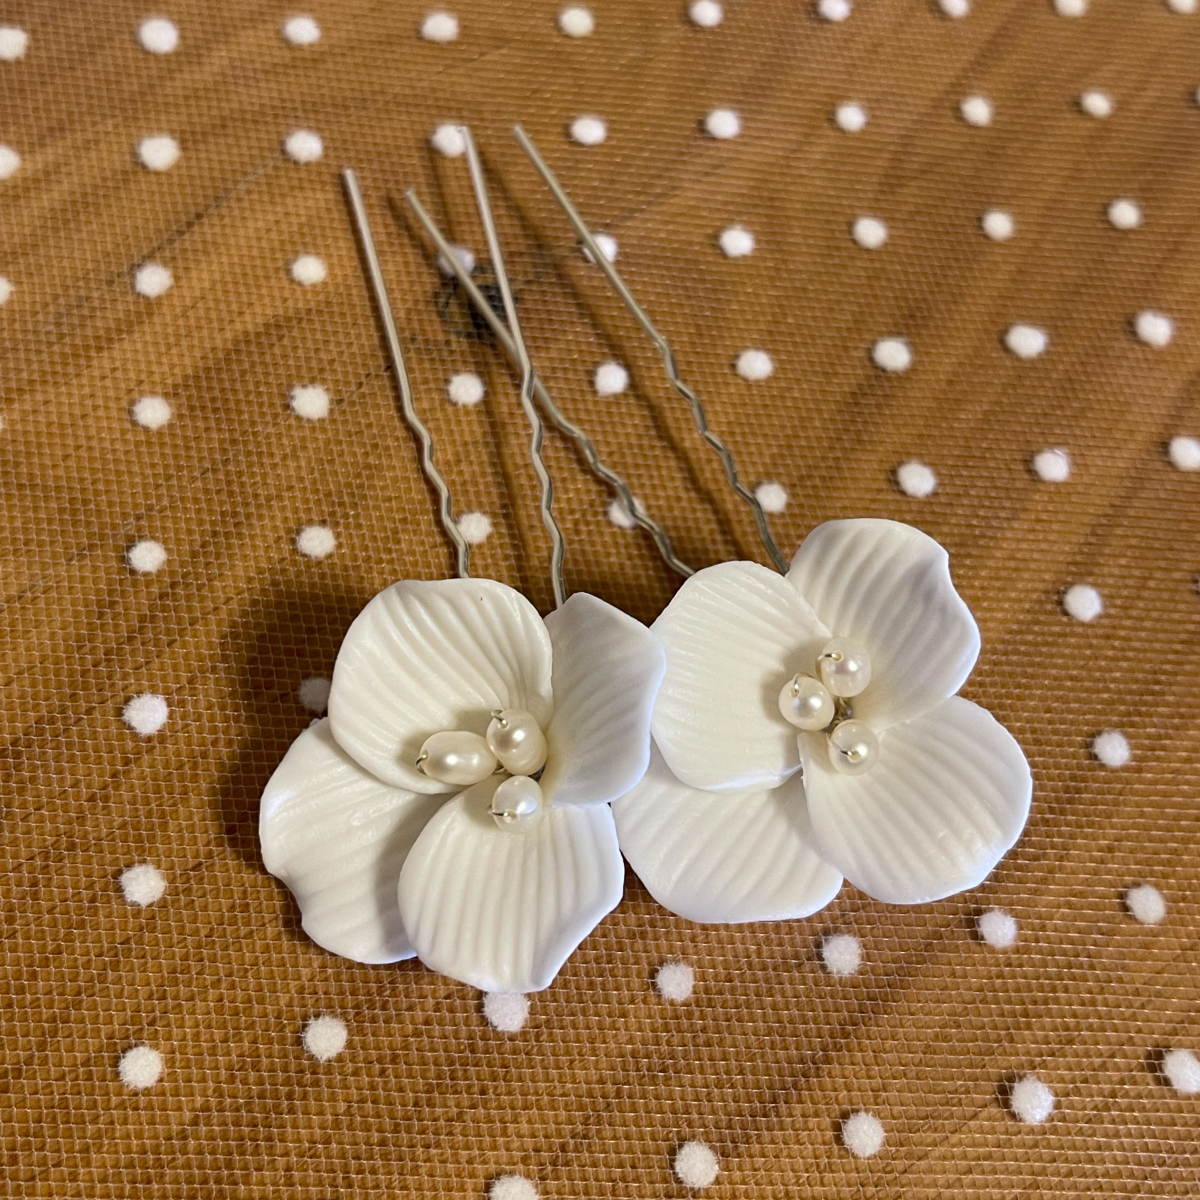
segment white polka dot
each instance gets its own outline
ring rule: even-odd
[[[914,498],[926,498],[936,490],[938,482],[936,474],[927,464],[915,459],[900,464],[895,470],[895,480],[898,487],[904,494]]]
[[[618,497],[612,500],[607,507],[606,514],[611,523],[624,530],[631,530],[637,527],[637,523],[622,499]],[[645,515],[645,507],[640,499],[634,496],[634,504],[639,515]]]
[[[324,419],[329,415],[331,405],[329,393],[322,385],[300,385],[293,386],[289,394],[289,406],[294,414],[306,420],[313,421]]]
[[[885,1142],[885,1132],[881,1122],[874,1114],[861,1110],[853,1113],[841,1123],[841,1137],[844,1145],[856,1158],[871,1158],[880,1152]]]
[[[151,574],[157,572],[166,563],[168,555],[164,547],[156,541],[145,539],[132,544],[126,551],[126,561],[131,570],[139,574]]]
[[[833,118],[836,125],[843,131],[852,133],[861,131],[868,122],[868,114],[862,106],[856,103],[848,102],[839,105],[834,111]]]
[[[1088,11],[1088,0],[1053,0],[1054,10],[1062,17],[1074,18],[1081,17]]]
[[[468,248],[462,245],[452,244],[450,249],[468,274],[473,271],[476,264],[475,254]],[[437,261],[438,268],[444,275],[451,276],[455,273],[450,263],[443,255],[439,254]]]
[[[1034,472],[1041,481],[1056,483],[1066,482],[1071,476],[1071,461],[1068,451],[1062,448],[1047,448],[1036,453],[1033,457],[1031,465]]]
[[[1000,909],[993,908],[987,910],[978,916],[976,924],[979,935],[987,945],[997,949],[1008,949],[1016,943],[1018,935],[1018,923],[1010,914]]]
[[[325,1062],[342,1052],[348,1039],[348,1031],[345,1022],[339,1018],[327,1015],[320,1015],[308,1021],[303,1030],[302,1039],[305,1050],[318,1061]]]
[[[1081,109],[1085,114],[1097,119],[1106,119],[1112,115],[1115,106],[1111,96],[1105,91],[1098,89],[1087,89],[1079,96],[1079,104]]]
[[[493,1180],[489,1188],[488,1195],[489,1200],[537,1200],[539,1194],[536,1185],[527,1177],[517,1174],[510,1173],[499,1176]]]
[[[179,33],[174,23],[165,17],[154,17],[144,21],[140,26],[138,32],[138,40],[144,50],[159,55],[165,55],[171,53],[178,47]]]
[[[714,109],[706,116],[704,122],[704,127],[707,133],[715,139],[724,140],[735,138],[741,131],[741,120],[739,115],[731,109]]]
[[[872,250],[880,248],[887,242],[889,234],[888,228],[882,220],[871,216],[860,216],[854,222],[851,230],[853,239],[861,248]]]
[[[992,209],[985,211],[980,220],[980,225],[985,235],[993,241],[1002,242],[1011,239],[1015,233],[1015,222],[1011,214],[1003,210]]]
[[[303,254],[293,260],[289,267],[289,273],[295,282],[304,286],[311,286],[322,283],[327,277],[328,272],[326,263],[319,257],[309,254]]]
[[[597,395],[604,397],[620,394],[626,391],[630,381],[629,372],[622,364],[612,361],[600,364],[595,370],[593,376],[593,385]]]
[[[1091,584],[1078,583],[1069,587],[1062,596],[1063,607],[1067,614],[1077,620],[1085,623],[1093,621],[1103,612],[1104,606],[1101,593]]]
[[[130,416],[134,423],[143,428],[157,430],[169,423],[173,415],[173,411],[170,405],[164,398],[157,396],[147,396],[139,399],[130,407]]]
[[[0,144],[0,180],[10,178],[17,170],[21,163],[21,157],[17,151],[8,145]]]
[[[1191,472],[1200,471],[1200,438],[1189,436],[1179,435],[1172,438],[1168,445],[1168,456],[1170,461],[1175,468],[1182,471]]]
[[[1096,759],[1109,768],[1117,769],[1126,765],[1131,760],[1131,747],[1125,735],[1118,730],[1104,730],[1093,738],[1091,745],[1092,752]]]
[[[595,21],[592,12],[586,8],[574,6],[562,9],[558,17],[558,26],[562,33],[574,39],[591,35],[595,28]]]
[[[721,5],[714,0],[695,0],[688,8],[689,17],[693,24],[702,28],[714,28],[720,25],[724,16],[724,11]]]
[[[322,560],[332,554],[337,544],[335,535],[329,527],[322,525],[311,525],[302,528],[295,537],[295,547],[302,554],[314,560]]]
[[[439,10],[427,14],[420,27],[420,35],[424,40],[435,43],[446,44],[458,39],[460,32],[460,25],[456,16],[448,12]]]
[[[850,0],[818,0],[816,8],[817,13],[823,20],[836,23],[844,21],[851,15],[852,7]]]
[[[1140,923],[1147,925],[1157,925],[1163,922],[1167,914],[1167,905],[1164,897],[1157,887],[1149,884],[1141,884],[1128,889],[1123,897],[1128,913]]]
[[[719,1173],[719,1164],[716,1154],[707,1143],[697,1140],[690,1140],[678,1148],[674,1159],[673,1168],[676,1175],[685,1186],[694,1189],[702,1189],[711,1186]]]
[[[736,361],[735,366],[736,373],[744,380],[753,382],[765,380],[774,373],[774,364],[768,353],[760,349],[748,349],[741,352]]]
[[[856,974],[860,968],[862,959],[862,948],[860,940],[856,936],[845,934],[829,935],[822,940],[820,951],[822,962],[829,973],[837,977],[847,977]]]
[[[938,0],[940,10],[946,16],[953,19],[963,19],[970,13],[970,0]]]
[[[1055,1096],[1049,1087],[1034,1075],[1028,1074],[1013,1083],[1010,1094],[1010,1106],[1015,1117],[1024,1124],[1037,1125],[1044,1123],[1053,1113],[1055,1106]]]
[[[1016,357],[1027,360],[1039,357],[1045,352],[1049,344],[1049,337],[1042,328],[1027,324],[1014,324],[1007,329],[1003,339],[1005,347]]]
[[[478,545],[484,543],[493,530],[493,523],[490,517],[484,513],[475,511],[464,513],[456,522],[459,529],[465,541],[470,545]]]
[[[993,105],[989,99],[981,95],[973,95],[965,98],[960,102],[959,109],[962,119],[970,125],[977,127],[986,127],[991,125],[994,117]]]
[[[695,973],[692,966],[682,961],[674,960],[661,964],[655,974],[655,987],[661,997],[671,1002],[680,1003],[690,998],[693,993],[695,984]]]
[[[290,133],[284,141],[284,151],[292,161],[301,164],[307,164],[320,160],[324,152],[323,140],[315,131],[300,129]]]
[[[606,233],[595,233],[593,237],[605,259],[610,263],[615,261],[619,252],[619,245],[616,238]],[[595,263],[594,257],[590,249],[585,245],[581,243],[579,248],[584,258],[590,263]]]
[[[165,696],[151,693],[143,693],[130,698],[123,707],[122,717],[127,726],[140,735],[146,737],[157,733],[167,722],[169,715],[169,707]]]
[[[167,885],[165,878],[157,868],[148,863],[140,863],[126,869],[121,874],[118,881],[124,897],[128,903],[137,907],[147,907],[157,902],[165,893]]]
[[[438,153],[448,158],[456,158],[465,154],[467,146],[466,138],[461,125],[454,123],[445,123],[436,127],[430,137],[430,144]]]
[[[882,370],[894,373],[906,372],[912,364],[913,354],[907,340],[897,337],[890,337],[875,341],[871,351],[871,357],[874,364]]]
[[[1198,5],[1196,0],[1165,0],[1167,8],[1172,12],[1181,15],[1191,15],[1196,13]]]
[[[0,276],[0,306],[6,304],[13,294],[13,286],[9,280],[4,276]]]
[[[1136,202],[1127,198],[1120,198],[1112,201],[1107,208],[1107,216],[1110,223],[1117,229],[1124,231],[1136,229],[1141,226],[1143,219],[1142,210]]]
[[[1186,1049],[1176,1048],[1170,1050],[1163,1056],[1162,1071],[1173,1088],[1182,1095],[1195,1095],[1200,1093],[1200,1062],[1194,1053]]]
[[[160,1052],[146,1045],[140,1045],[131,1048],[122,1054],[118,1066],[118,1073],[122,1083],[131,1090],[140,1091],[154,1086],[162,1076],[164,1068],[164,1060]]]
[[[570,137],[580,145],[589,146],[595,146],[603,143],[607,137],[607,124],[602,118],[592,115],[584,115],[573,120],[569,128]]]
[[[22,59],[26,53],[29,39],[26,31],[18,26],[6,25],[0,27],[0,61],[13,62]]]
[[[730,258],[738,258],[747,256],[752,253],[755,247],[755,237],[751,231],[740,225],[732,225],[722,230],[718,236],[718,243],[723,253]]]
[[[789,499],[788,491],[783,485],[775,481],[764,481],[755,488],[755,496],[764,512],[771,514],[781,513],[786,509]]]
[[[483,997],[483,1010],[485,1018],[492,1027],[503,1032],[514,1033],[524,1028],[528,1021],[530,1008],[529,998],[525,995],[520,993],[488,992]]]
[[[468,407],[478,404],[483,398],[485,394],[485,386],[483,380],[476,374],[472,372],[464,372],[453,375],[449,380],[446,389],[448,397],[453,404],[463,407]]]
[[[157,262],[148,262],[138,267],[135,273],[133,284],[135,292],[143,297],[151,299],[161,297],[173,286],[173,275],[169,269]]]
[[[1172,318],[1160,312],[1145,309],[1134,317],[1134,330],[1139,340],[1151,347],[1161,349],[1168,345],[1174,336],[1174,322]]]
[[[315,19],[308,15],[294,15],[286,20],[283,25],[281,31],[284,40],[294,46],[309,46],[318,42],[321,36],[321,30]]]
[[[178,162],[181,152],[178,142],[171,136],[163,134],[146,137],[138,144],[137,155],[141,164],[149,170],[156,172],[166,172]]]
[[[298,700],[305,709],[318,715],[326,711],[331,688],[331,682],[329,678],[316,676],[304,679],[299,686],[297,693]]]

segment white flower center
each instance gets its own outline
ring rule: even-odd
[[[853,709],[849,701],[865,691],[871,680],[871,661],[865,650],[849,639],[833,638],[822,650],[814,663],[814,675],[798,674],[782,687],[779,697],[780,712],[791,725],[806,733],[825,732],[828,755],[834,769],[845,775],[857,775],[870,771],[878,757],[879,745],[875,734],[863,721],[853,719]]]
[[[441,731],[426,738],[416,762],[416,767],[429,777],[443,783],[466,787],[479,783],[495,774],[507,775],[493,793],[490,810],[500,828],[512,831],[524,830],[538,821],[546,808],[537,776],[545,765],[548,749],[545,736],[534,715],[524,709],[495,710],[485,736],[463,730]]]

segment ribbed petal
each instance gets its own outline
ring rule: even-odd
[[[291,890],[301,909],[303,929],[316,943],[335,954],[363,963],[388,963],[411,957],[415,953],[405,932],[395,893],[402,865],[423,827],[444,802],[444,797],[417,794],[389,787],[363,770],[334,741],[328,720],[323,718],[299,735],[267,784],[261,801],[259,835],[265,867]]]
[[[387,783],[426,794],[454,790],[423,775],[414,765],[425,739],[443,730],[468,730],[484,735],[494,709],[519,708],[531,711],[544,725],[551,712],[551,648],[544,622],[528,600],[511,588],[486,578],[398,582],[374,597],[352,623],[336,659],[329,702],[329,716],[337,742],[365,768]]]
[[[659,639],[635,619],[590,594],[576,593],[545,619],[553,649],[554,716],[547,731],[550,756],[541,782],[548,804],[587,804],[611,801],[633,787],[644,774],[649,761],[651,715],[666,663]]]
[[[880,736],[879,760],[868,774],[850,777],[837,774],[828,762],[824,741],[819,736],[807,737],[804,770],[808,806],[819,851],[856,886],[874,898],[888,903],[913,904],[936,900],[979,885],[1018,838],[1028,817],[1033,782],[1025,756],[1013,737],[986,710],[960,697],[954,697],[916,720],[891,727]]]
[[[701,923],[728,923],[803,918],[825,907],[837,893],[843,881],[838,871],[823,861],[816,850],[799,774],[772,790],[716,793],[698,791],[678,782],[656,750],[642,783],[612,805],[622,851],[643,883],[660,904],[683,917]]]
[[[728,562],[705,568],[688,579],[652,627],[665,646],[667,667],[652,721],[654,739],[672,773],[691,787],[712,790],[772,788],[792,774],[799,762],[794,729],[780,715],[777,698],[782,687],[797,671],[812,672],[815,657],[829,636],[808,605],[781,575],[752,562]]]
[[[487,780],[448,802],[428,823],[406,860],[399,882],[399,908],[417,954],[429,968],[487,992],[530,992],[547,988],[573,950],[622,897],[624,874],[611,809],[606,805],[549,808],[534,827],[521,833],[499,829],[487,810],[496,780]]]
[[[918,717],[957,692],[968,677],[978,657],[980,642],[977,624],[951,582],[947,553],[939,543],[911,526],[878,518],[829,521],[810,532],[797,552],[787,577],[834,635],[858,641],[872,660],[872,682],[854,704],[855,714],[877,729]]]

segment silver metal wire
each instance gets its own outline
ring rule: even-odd
[[[543,457],[544,427],[539,412],[533,402],[534,374],[531,360],[522,334],[491,208],[481,163],[472,133],[467,126],[461,126],[465,141],[471,178],[509,328],[516,350],[522,376],[520,399],[531,428],[530,452],[535,471],[541,484],[541,515],[552,541],[551,578],[556,607],[561,607],[567,598],[563,575],[564,544],[562,534],[553,513],[554,487]]]
[[[562,432],[574,440],[591,470],[615,491],[634,521],[651,536],[662,558],[671,568],[684,577],[694,574],[694,570],[677,556],[667,535],[659,524],[642,511],[624,480],[601,460],[591,439],[560,410],[540,378],[534,373],[534,392],[547,417]],[[519,365],[518,349],[506,326],[496,313],[447,239],[427,212],[414,191],[405,192],[405,200],[434,243],[444,262],[451,268],[467,295],[511,359]]]
[[[447,483],[435,465],[432,435],[417,413],[412,390],[393,314],[356,173],[348,167],[341,174],[368,270],[368,278],[384,331],[387,348],[400,393],[404,419],[421,444],[423,471],[438,494],[441,524],[456,550],[458,577],[469,578],[469,547],[454,519],[451,497]]]
[[[698,430],[705,441],[720,457],[728,480],[734,491],[752,510],[760,539],[779,571],[786,573],[789,565],[775,542],[762,507],[756,496],[741,483],[732,454],[721,439],[710,430],[704,406],[698,396],[680,377],[673,350],[642,308],[602,250],[566,192],[522,126],[517,124],[512,131],[594,259],[637,321],[659,350],[669,379],[676,391],[688,401]]]

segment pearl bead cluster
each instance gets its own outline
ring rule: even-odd
[[[416,762],[417,768],[430,778],[450,785],[469,787],[501,772],[508,776],[494,789],[489,810],[499,828],[512,832],[524,831],[539,820],[546,807],[540,784],[535,777],[545,765],[548,749],[546,737],[533,714],[521,709],[494,710],[485,736],[463,730],[441,731],[426,738]]]
[[[798,742],[804,733],[825,732],[828,757],[834,769],[843,775],[860,775],[870,770],[878,759],[879,745],[876,736],[864,722],[854,719],[850,699],[861,694],[870,683],[872,670],[869,656],[862,647],[846,638],[834,638],[826,644],[816,659],[816,675],[797,674],[782,687],[779,696],[779,708],[783,717],[800,731]]]

